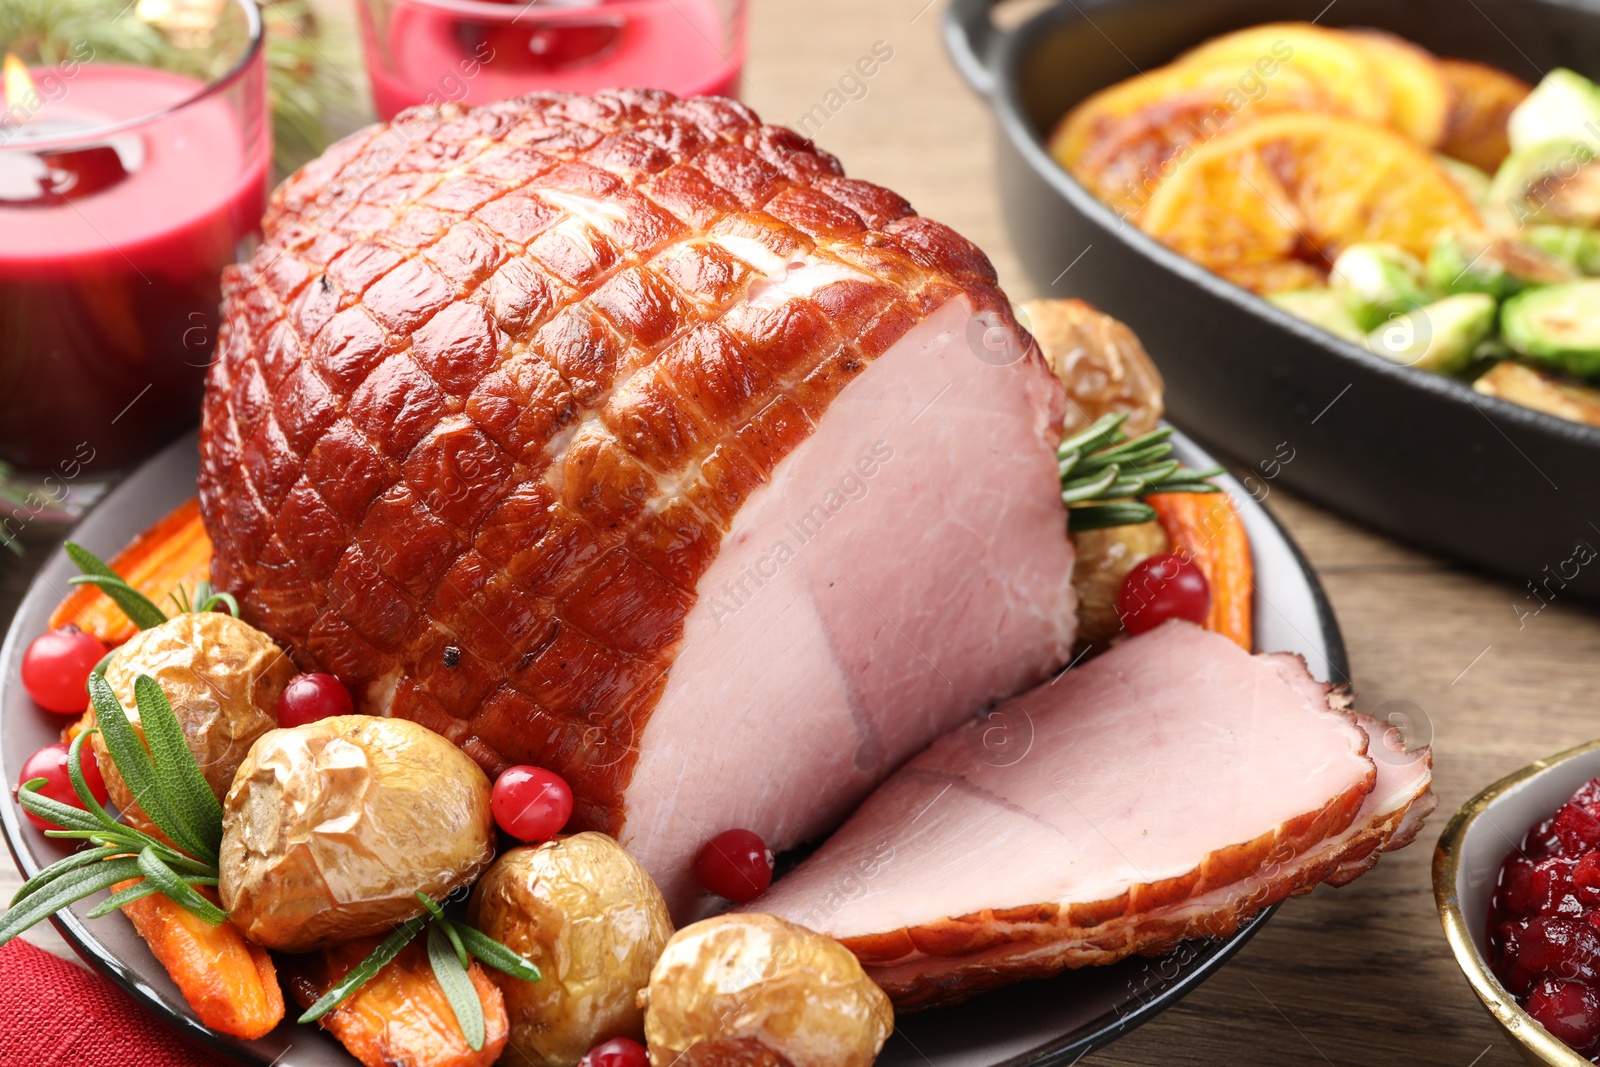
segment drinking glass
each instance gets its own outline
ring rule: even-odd
[[[249,252],[264,209],[271,149],[260,14],[253,0],[176,4],[143,2],[60,5],[60,24],[11,40],[0,37],[5,73],[0,124],[0,460],[33,474],[49,495],[66,494],[71,482],[125,468],[194,424],[217,333],[221,269]],[[4,532],[16,531],[0,506]]]
[[[637,0],[494,2],[487,0],[362,0],[360,7],[364,47],[377,113],[386,120],[408,106],[448,102],[487,103],[539,90],[560,90],[583,93],[614,87],[656,87],[681,95],[736,95],[745,49],[745,0]]]

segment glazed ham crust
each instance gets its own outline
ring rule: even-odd
[[[989,263],[977,248],[884,189],[845,177],[834,158],[729,100],[619,90],[592,97],[537,95],[486,107],[419,109],[353,135],[290,179],[274,194],[257,254],[225,275],[225,321],[203,408],[199,492],[206,527],[216,546],[213,579],[306,668],[332,671],[353,687],[364,711],[409,717],[453,739],[493,774],[511,762],[536,762],[564,773],[578,798],[573,827],[620,833],[640,735],[663,692],[698,588],[741,507],[814,432],[836,397],[935,311],[960,305],[1019,335]],[[1049,644],[1023,652],[1019,676],[951,696],[968,710],[1040,676],[1072,641],[1070,591]],[[1060,412],[1058,398],[1039,407],[1043,454]],[[946,717],[880,758],[896,761],[923,744]],[[1008,373],[1048,377],[1036,352]],[[1070,572],[1070,549],[1050,568]]]

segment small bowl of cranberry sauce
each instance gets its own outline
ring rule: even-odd
[[[1459,965],[1485,1007],[1530,1063],[1577,1067],[1600,1062],[1600,740],[1533,763],[1483,790],[1455,814],[1439,839],[1434,858],[1434,890],[1444,929]]]

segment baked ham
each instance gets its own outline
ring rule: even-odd
[[[750,907],[829,933],[852,949],[901,1010],[949,1004],[1014,981],[1166,951],[1185,938],[1229,935],[1250,915],[1324,881],[1342,885],[1376,863],[1377,853],[1408,843],[1433,805],[1429,750],[1405,754],[1381,723],[1346,711],[1344,694],[1312,679],[1297,656],[1250,656],[1225,638],[1182,622],[1169,622],[1025,694],[937,741],[881,786],[815,854]]]
[[[529,762],[561,772],[577,795],[571,828],[615,834],[655,877],[679,917],[696,906],[691,857],[710,835],[749,827],[778,849],[820,836],[903,760],[980,707],[1035,684],[1066,661],[1075,634],[1070,552],[1055,468],[1063,399],[1048,369],[1017,326],[984,254],[889,191],[845,176],[834,158],[729,100],[620,90],[595,96],[537,95],[478,108],[418,109],[349,137],[287,181],[273,196],[258,253],[225,275],[225,320],[202,411],[200,503],[215,550],[213,579],[305,669],[331,671],[351,685],[364,712],[409,717],[455,740],[490,772]]]

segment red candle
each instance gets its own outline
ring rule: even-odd
[[[29,470],[50,470],[92,447],[100,470],[130,463],[193,423],[217,328],[221,268],[238,257],[240,241],[256,230],[264,208],[270,151],[264,86],[258,50],[224,84],[212,85],[160,69],[83,62],[31,71],[39,90],[19,93],[21,64],[10,67],[7,113],[0,122],[0,458]]]
[[[476,0],[367,0],[361,12],[375,107],[384,119],[409,106],[450,101],[486,103],[546,88],[585,93],[612,87],[658,87],[683,95],[735,95],[743,61],[742,2],[711,0],[616,0],[592,4],[487,3]]]

